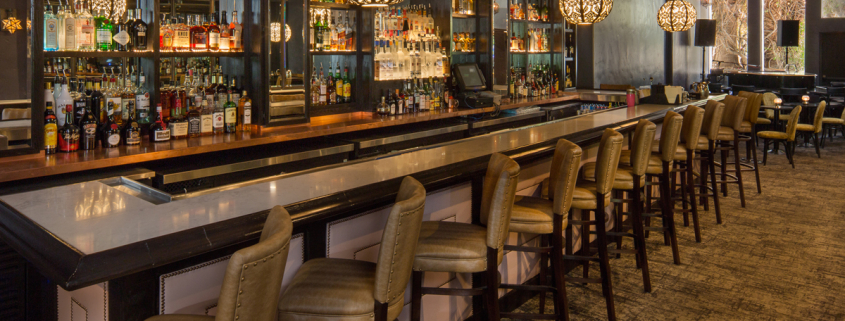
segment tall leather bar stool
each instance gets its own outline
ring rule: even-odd
[[[740,126],[738,138],[740,142],[744,142],[746,147],[746,154],[745,161],[741,162],[742,171],[753,171],[755,175],[758,193],[762,192],[761,188],[757,157],[756,127],[760,108],[761,108],[763,95],[758,93],[748,92],[740,92],[739,96],[747,99],[747,105],[745,115]]]
[[[819,158],[821,158],[820,151],[820,145],[819,133],[821,133],[823,126],[823,120],[826,107],[827,103],[825,101],[821,101],[818,105],[814,115],[813,124],[808,124],[798,123],[796,126],[796,130],[802,134],[805,138],[805,142],[807,136],[812,135],[815,149],[817,154]]]
[[[672,248],[674,264],[681,265],[678,247],[671,197],[670,177],[677,148],[680,140],[683,119],[681,115],[669,110],[664,117],[657,152],[652,151],[646,171],[646,187],[645,234],[645,238],[649,237],[649,231],[658,231],[664,234],[664,244]],[[660,211],[656,212],[652,211],[653,198],[652,187],[657,183],[660,196],[658,200]],[[651,227],[651,218],[661,218],[662,227]],[[620,162],[624,164],[631,164],[629,153],[624,152]]]
[[[579,255],[573,255],[573,229],[567,229],[564,260],[571,261],[582,261],[583,271],[583,278],[567,278],[567,282],[578,283],[602,283],[602,292],[606,300],[607,315],[609,320],[616,320],[608,253],[605,206],[611,203],[611,193],[619,162],[623,140],[623,135],[609,128],[604,130],[598,150],[596,161],[595,181],[579,180],[574,191],[572,209],[581,210],[581,220],[575,220],[570,212],[569,223],[580,227],[582,240]],[[595,226],[598,246],[597,250],[599,257],[593,258],[593,251],[590,246],[590,226]],[[592,260],[599,262],[601,278],[589,278],[589,264]],[[594,218],[590,220],[590,212],[595,212]]]
[[[564,232],[568,225],[568,214],[571,205],[582,154],[581,148],[568,140],[560,139],[556,145],[548,182],[548,198],[516,196],[509,227],[510,232],[538,234],[540,238],[540,247],[505,245],[503,250],[540,253],[540,287],[520,285],[501,284],[500,288],[540,291],[539,314],[501,313],[503,317],[519,319],[524,318],[547,319],[553,317],[557,320],[569,320],[565,284],[565,273],[562,256],[564,248],[563,238]],[[555,292],[554,302],[555,315],[548,315],[544,314],[546,290]],[[553,275],[555,284],[552,288],[546,287],[546,278],[549,253],[551,253]]]
[[[821,147],[824,148],[825,142],[825,136],[829,136],[832,141],[835,134],[837,126],[845,139],[845,110],[844,108],[839,118],[827,117],[822,118],[823,129],[823,133],[824,132],[822,136]]]
[[[680,193],[676,194],[677,188],[677,184],[676,176],[672,174],[671,192],[672,190],[672,210],[683,214],[684,226],[689,226],[689,216],[692,216],[696,242],[701,242],[700,230],[695,190],[696,185],[694,180],[695,176],[693,164],[694,164],[695,149],[702,143],[701,129],[704,117],[704,110],[696,106],[689,105],[684,112],[680,140],[674,156],[674,168],[673,173],[680,173]],[[681,205],[681,209],[675,209],[674,204],[675,201],[680,201]]]
[[[307,261],[300,268],[278,303],[278,320],[368,320],[385,321],[397,319],[404,305],[404,294],[409,280],[424,210],[426,194],[424,187],[416,180],[409,176],[404,178],[390,212],[383,232],[377,261],[376,263],[345,259],[320,258]]]
[[[721,179],[716,182],[721,183],[721,189],[723,196],[727,196],[727,184],[738,184],[741,206],[745,208],[745,200],[739,152],[739,134],[747,105],[747,99],[742,97],[728,95],[723,101],[725,108],[717,141],[717,150],[721,152],[720,162],[715,163],[721,170]],[[727,161],[731,151],[733,151],[734,157],[734,162]],[[730,170],[726,167],[732,163],[735,169]]]
[[[275,307],[279,299],[279,295],[289,249],[292,227],[291,218],[287,211],[281,206],[275,206],[270,212],[266,220],[257,244],[237,251],[230,258],[224,275],[217,306],[217,316],[187,315],[163,315],[151,317],[146,321],[189,321],[212,320],[225,321],[236,320],[275,320],[276,314]]]
[[[607,252],[617,253],[617,258],[623,253],[635,254],[637,265],[641,270],[645,292],[651,292],[651,285],[645,244],[643,215],[644,207],[645,178],[657,125],[647,120],[639,120],[633,136],[632,144],[627,151],[631,164],[620,163],[616,173],[612,189],[614,194],[612,200],[616,205],[616,218],[613,231],[606,234],[616,239],[616,249],[612,249]],[[589,162],[582,167],[583,179],[590,181],[596,181],[596,162]],[[634,238],[634,249],[622,249],[623,236]],[[628,233],[627,228],[623,226],[625,213],[629,217],[633,233]],[[628,214],[623,212],[622,204],[629,204]]]
[[[716,183],[715,158],[715,142],[718,138],[719,131],[725,107],[723,103],[713,100],[709,100],[705,106],[704,118],[701,130],[702,134],[699,138],[699,142],[695,149],[698,153],[698,158],[700,162],[700,169],[699,182],[697,185],[700,189],[699,197],[705,211],[709,211],[709,204],[707,197],[713,198],[717,224],[721,224],[722,222],[719,202],[718,187]],[[708,186],[708,177],[710,185]]]
[[[776,151],[778,143],[782,142],[786,151],[786,155],[793,168],[795,168],[793,155],[794,153],[795,139],[797,128],[798,118],[801,112],[802,107],[800,105],[795,107],[792,111],[786,128],[786,132],[768,131],[759,132],[757,135],[764,139],[764,150],[768,150],[769,142],[774,140],[775,146]],[[768,153],[764,153],[763,165],[766,165]]]
[[[423,294],[469,296],[482,295],[486,298],[488,319],[497,321],[501,318],[498,302],[498,265],[502,262],[504,242],[509,232],[509,226],[520,168],[516,162],[502,154],[496,153],[491,156],[483,184],[480,219],[486,227],[463,223],[431,221],[423,222],[413,266],[411,320],[420,320],[421,312],[421,299]],[[483,273],[486,286],[470,289],[422,288],[422,277],[425,272]]]

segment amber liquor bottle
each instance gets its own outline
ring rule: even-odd
[[[44,139],[45,143],[45,153],[49,155],[50,154],[55,154],[57,150],[57,118],[53,110],[53,102],[48,101],[46,102],[45,119],[45,123],[44,127],[45,135]]]
[[[171,137],[170,130],[167,125],[162,119],[162,110],[161,103],[158,103],[156,109],[156,118],[155,122],[151,125],[150,130],[149,138],[150,142],[158,142],[169,141]]]
[[[208,33],[205,27],[201,24],[199,20],[199,15],[193,17],[193,21],[192,26],[190,29],[190,46],[192,51],[198,51],[200,52],[207,51],[208,45]]]
[[[213,52],[219,51],[220,47],[220,35],[221,31],[216,21],[217,14],[213,15],[209,25],[207,28],[208,48],[209,51],[215,51]]]
[[[90,107],[84,109],[84,114],[79,124],[80,130],[80,149],[85,150],[91,150],[96,148],[98,131],[98,125],[97,120],[95,116]]]
[[[141,127],[138,122],[136,116],[135,118],[136,112],[133,104],[133,108],[129,112],[128,118],[123,127],[121,131],[121,135],[123,139],[125,145],[139,145],[141,141]]]
[[[72,105],[67,105],[66,110],[65,117],[65,125],[59,132],[58,139],[59,137],[59,151],[64,152],[72,152],[78,150],[79,144],[79,127],[73,123],[73,113]]]
[[[120,127],[117,123],[112,122],[104,129],[103,148],[114,148],[119,146],[121,142]]]
[[[202,106],[195,106],[192,108],[190,108],[187,114],[188,132],[188,137],[198,137],[202,135],[202,116],[199,110]]]

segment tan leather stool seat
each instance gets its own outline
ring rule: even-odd
[[[286,291],[289,295],[282,296],[278,306],[283,320],[356,320],[366,321],[373,320],[374,307],[375,301],[373,296],[375,283],[376,264],[371,262],[342,259],[329,259],[321,258],[309,260],[301,266],[293,280]],[[388,320],[392,320],[398,317],[404,305],[404,298],[394,300],[392,305],[388,306]],[[404,293],[399,295],[404,297]]]
[[[552,201],[542,198],[520,196],[516,196],[514,205],[512,209],[509,231],[517,233],[524,233],[547,234],[553,233],[553,219],[554,215],[553,210],[554,203]],[[567,219],[563,218],[565,225]]]
[[[574,190],[572,203],[571,207],[575,209],[584,209],[588,210],[595,209],[597,205],[596,192],[597,187],[595,182],[585,181],[581,181]],[[605,204],[610,204],[611,198],[610,192],[605,195]]]
[[[698,138],[697,144],[694,149],[697,150],[708,150],[709,148],[709,139],[704,135],[700,135]]]
[[[729,127],[721,126],[719,129],[718,136],[718,140],[726,140],[724,141],[734,140],[734,131],[733,129]]]
[[[686,148],[684,144],[680,143],[676,146],[675,157],[674,155],[674,160],[686,160]],[[654,153],[659,153],[659,140],[654,140],[652,146],[651,151]],[[625,150],[623,150],[624,154]]]
[[[825,124],[845,124],[845,119],[829,117],[824,117],[821,121]]]
[[[756,123],[758,125],[768,125],[772,123],[773,122],[769,119],[765,118],[757,118]],[[768,118],[768,114],[767,112],[767,116]]]
[[[802,124],[800,123],[796,125],[796,130],[800,131],[804,131],[813,132],[815,129],[813,124]]]
[[[652,153],[649,157],[646,172],[648,174],[652,174],[657,175],[662,173],[662,161],[659,153]],[[631,150],[622,150],[620,160],[620,165],[631,166]]]
[[[763,131],[757,133],[758,137],[760,137],[766,139],[778,139],[785,140],[788,138],[788,134],[784,132],[770,131]]]
[[[619,167],[616,172],[613,189],[626,190],[633,190],[633,176],[632,171],[628,168]],[[583,164],[582,169],[582,178],[589,181],[595,181],[595,171],[596,163],[594,162]],[[645,186],[645,175],[640,177],[640,186]]]
[[[417,271],[448,272],[464,272],[468,273],[486,271],[487,239],[487,228],[483,226],[451,222],[427,221],[422,223],[413,269]],[[504,251],[499,251],[498,261],[501,262]]]
[[[754,125],[749,121],[743,120],[740,125],[739,132],[745,133],[749,133],[752,132]]]

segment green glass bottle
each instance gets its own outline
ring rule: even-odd
[[[98,11],[96,18],[95,16],[96,32],[96,46],[97,50],[102,51],[111,51],[113,46],[113,40],[112,42],[113,32],[113,25],[106,15],[102,11]]]
[[[233,102],[231,93],[227,93],[227,101],[224,105],[224,129],[225,133],[235,133],[237,130],[238,121],[237,112],[237,103]]]

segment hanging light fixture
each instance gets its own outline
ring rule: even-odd
[[[290,26],[287,24],[285,24],[285,42],[288,42],[290,39],[292,35],[292,32]]]
[[[606,18],[611,12],[613,4],[613,0],[559,0],[560,9],[567,21],[572,24],[587,25],[600,22]]]
[[[281,40],[281,24],[277,22],[273,22],[270,29],[271,33],[270,34],[271,38],[271,42],[280,42]]]
[[[669,32],[686,31],[695,25],[697,17],[697,13],[695,7],[689,2],[682,0],[669,0],[659,10],[657,14],[657,20],[660,27],[664,30]]]
[[[386,7],[392,5],[398,4],[402,2],[402,0],[349,0],[349,3],[355,5],[359,5],[363,7]]]
[[[103,12],[106,17],[113,21],[119,20],[118,18],[122,17],[126,10],[126,0],[93,0],[91,4],[93,12]]]
[[[498,13],[500,8],[498,2],[494,1],[493,5],[494,13],[494,14]]]

